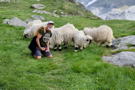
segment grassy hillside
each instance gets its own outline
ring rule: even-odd
[[[60,52],[54,52],[52,51],[54,58],[50,59],[44,58],[38,61],[30,56],[30,52],[27,47],[31,39],[23,39],[22,35],[24,28],[22,27],[15,27],[3,24],[2,23],[3,18],[11,18],[16,16],[24,20],[28,18],[32,15],[35,15],[30,7],[34,3],[38,3],[33,0],[20,0],[20,2],[14,4],[0,3],[0,60],[0,89],[3,90],[134,90],[135,86],[135,70],[132,68],[124,67],[120,67],[109,64],[102,61],[101,58],[103,55],[107,55],[111,53],[111,50],[103,47],[96,44],[93,44],[86,49],[82,51],[77,53],[73,52],[72,46],[69,48]],[[62,0],[46,0],[39,2],[46,5],[45,10],[52,11],[55,9],[62,10],[67,13],[75,16],[62,17],[58,18],[47,15],[36,14],[43,16],[48,20],[52,20],[56,22],[56,27],[63,25],[69,22],[73,24],[80,30],[88,26],[94,27],[104,24],[106,24],[113,28],[115,38],[116,37],[131,35],[135,34],[135,21],[121,21],[115,20],[109,21],[105,21],[98,19],[83,9],[72,3]],[[83,14],[76,14],[77,12]],[[87,18],[88,16],[89,14],[89,18]]]

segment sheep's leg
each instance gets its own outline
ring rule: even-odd
[[[58,50],[61,51],[62,51],[62,49],[61,45],[58,45]]]
[[[98,46],[102,46],[102,43],[98,41],[99,42],[96,42]]]
[[[74,51],[77,52],[78,52],[79,47],[76,45],[74,47]]]
[[[29,38],[29,36],[30,35],[26,34],[25,33],[24,38]]]
[[[83,46],[84,50],[87,46],[85,43]]]
[[[67,49],[67,43],[64,43],[63,47],[66,49]]]
[[[106,42],[106,47],[109,48],[116,49],[116,46],[111,43],[113,42],[108,42],[107,44]]]
[[[101,46],[105,47],[106,45],[106,43],[102,41],[99,42],[100,46]]]
[[[54,51],[57,51],[57,45],[54,45]]]
[[[83,46],[82,47],[81,45],[80,50],[83,50]]]

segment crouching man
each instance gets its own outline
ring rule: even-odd
[[[41,59],[43,55],[44,56],[50,58],[52,57],[52,55],[49,48],[49,40],[51,37],[52,36],[51,29],[54,25],[54,22],[53,21],[49,21],[47,24],[47,26],[39,28],[39,29],[35,37],[34,36],[29,46],[30,51],[31,49],[32,55],[33,56],[37,59]]]

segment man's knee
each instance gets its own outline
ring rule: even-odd
[[[50,58],[54,58],[53,57],[52,55],[50,55],[46,57]]]
[[[43,57],[39,56],[35,56],[36,59],[41,59]]]

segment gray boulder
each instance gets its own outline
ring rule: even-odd
[[[3,24],[8,24],[8,23],[10,19],[4,19],[3,22]]]
[[[54,13],[49,12],[44,10],[39,10],[35,9],[34,11],[33,9],[33,13],[46,14],[56,17],[58,17],[60,16]]]
[[[43,16],[35,15],[30,16],[35,20],[39,20],[44,21],[45,19]]]
[[[14,26],[20,26],[27,27],[26,21],[25,23],[23,20],[22,20],[16,17],[15,17],[11,19],[6,19],[2,22],[5,24],[8,24]]]
[[[117,39],[113,41],[113,45],[117,47],[116,48],[115,50],[119,50],[130,49],[135,48],[135,35],[131,35],[133,36],[128,36],[120,38]]]
[[[126,66],[135,67],[135,52],[120,52],[120,53],[112,55],[113,56],[103,56],[102,60],[103,58],[103,61],[105,61],[115,65],[122,66]]]
[[[27,23],[32,22],[34,20],[31,18],[29,18],[24,21]]]
[[[43,10],[38,10],[37,9],[33,10],[34,13],[47,14],[52,14],[50,12]]]
[[[45,7],[45,5],[41,4],[33,4],[31,7],[35,9],[44,9]]]
[[[115,9],[113,9],[109,12],[107,13],[106,18],[108,20],[117,19],[124,20],[122,19],[127,20],[135,20],[135,6],[125,6]]]

